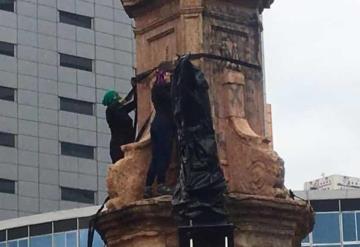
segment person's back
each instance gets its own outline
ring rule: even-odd
[[[135,106],[134,102],[124,105],[118,102],[116,102],[107,107],[106,112],[106,119],[108,123],[111,133],[111,144],[116,145],[122,145],[125,143],[133,142],[135,133],[133,123],[133,121],[129,115],[129,113],[133,110]]]
[[[169,83],[163,84],[155,84],[152,89],[151,95],[152,97],[152,101],[156,112],[154,121],[156,124],[156,119],[159,118],[162,120],[166,121],[166,124],[171,123],[173,122],[171,100],[171,93],[170,95],[171,84]]]
[[[124,157],[124,155],[120,147],[123,145],[133,142],[135,137],[135,130],[132,119],[130,118],[129,113],[135,109],[136,105],[134,101],[126,104],[120,103],[120,97],[117,92],[113,91],[108,91],[104,96],[103,101],[103,105],[107,106],[106,113],[106,119],[110,129],[111,134],[110,149],[110,155],[113,163],[115,163],[119,160]]]

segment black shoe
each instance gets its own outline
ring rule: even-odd
[[[152,186],[146,186],[144,192],[143,198],[146,199],[150,198],[154,196],[152,190]]]
[[[157,192],[160,196],[167,195],[171,195],[173,194],[173,190],[169,187],[163,184],[159,184],[157,187]]]

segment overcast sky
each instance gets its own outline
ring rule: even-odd
[[[360,177],[360,0],[276,0],[271,9],[264,12],[264,33],[266,69],[267,101],[272,104],[274,141],[275,149],[285,161],[285,183],[288,188],[297,189],[302,189],[304,182],[321,177],[322,172],[327,175],[338,174]]]

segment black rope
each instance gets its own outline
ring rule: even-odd
[[[213,59],[216,60],[229,62],[235,64],[244,66],[250,68],[262,71],[262,67],[259,65],[254,64],[250,63],[240,60],[227,57],[225,57],[218,55],[207,53],[198,53],[196,54],[189,54],[191,60],[203,58]]]
[[[153,111],[151,111],[151,112],[143,125],[139,131],[135,139],[135,142],[138,142],[141,138],[143,135],[145,131],[147,126],[148,126],[149,122],[150,122]]]
[[[136,105],[134,113],[134,121],[133,125],[134,129],[134,140],[136,136],[136,135],[138,120],[138,100],[137,89],[137,85],[136,83],[132,83],[132,85],[134,92],[134,100],[136,101]]]
[[[235,59],[207,53],[198,53],[194,54],[190,54],[188,55],[191,60],[194,60],[202,58],[206,58],[211,59],[228,62],[239,65],[258,70],[262,70],[262,67],[258,65]],[[151,69],[137,75],[131,79],[131,83],[133,86],[133,88],[125,98],[126,99],[130,99],[134,94],[134,97],[137,97],[136,89],[136,85],[141,82],[149,76],[165,62],[163,62],[157,66]],[[142,127],[140,128],[138,133],[135,139],[135,141],[139,141],[139,140],[142,136],[151,118],[152,112],[147,119]],[[137,118],[137,109],[136,107],[135,117],[135,121],[134,126],[137,126],[138,119]]]
[[[131,82],[133,85],[138,83],[145,79],[146,78],[158,68],[158,66],[157,66],[153,68],[137,75],[135,77],[131,78]]]
[[[110,199],[109,195],[104,201],[100,208],[98,210],[95,215],[94,214],[89,222],[88,235],[87,247],[92,247],[93,243],[94,234],[96,225],[98,218],[98,217],[100,213],[103,209],[105,206],[106,202],[110,200]],[[106,240],[103,238],[102,238],[105,243],[106,245]]]
[[[310,201],[300,197],[296,195],[295,194],[290,188],[289,190],[289,195],[291,199],[295,200],[295,198],[296,198],[307,203],[308,204],[310,204]]]
[[[190,60],[194,60],[202,58],[206,58],[225,62],[229,62],[234,64],[239,65],[253,69],[255,69],[261,71],[263,66],[259,65],[250,63],[240,60],[213,54],[207,53],[196,53],[194,54],[189,54],[189,56]],[[162,63],[160,65],[153,68],[137,75],[131,79],[132,84],[140,83],[158,68]],[[177,55],[180,57],[182,56]]]
[[[135,93],[134,86],[130,91],[124,98],[124,100],[125,102],[130,101],[133,96],[134,96]]]

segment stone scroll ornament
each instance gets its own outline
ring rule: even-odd
[[[180,164],[180,172],[174,194],[172,203],[175,216],[183,222],[188,222],[191,220],[193,224],[214,224],[226,221],[226,214],[224,204],[224,194],[226,191],[226,183],[221,169],[219,165],[219,160],[217,154],[217,148],[212,121],[208,91],[208,83],[205,78],[203,73],[190,62],[190,56],[186,55],[179,58],[173,77],[172,84],[172,94],[174,117],[177,129],[177,136]]]

